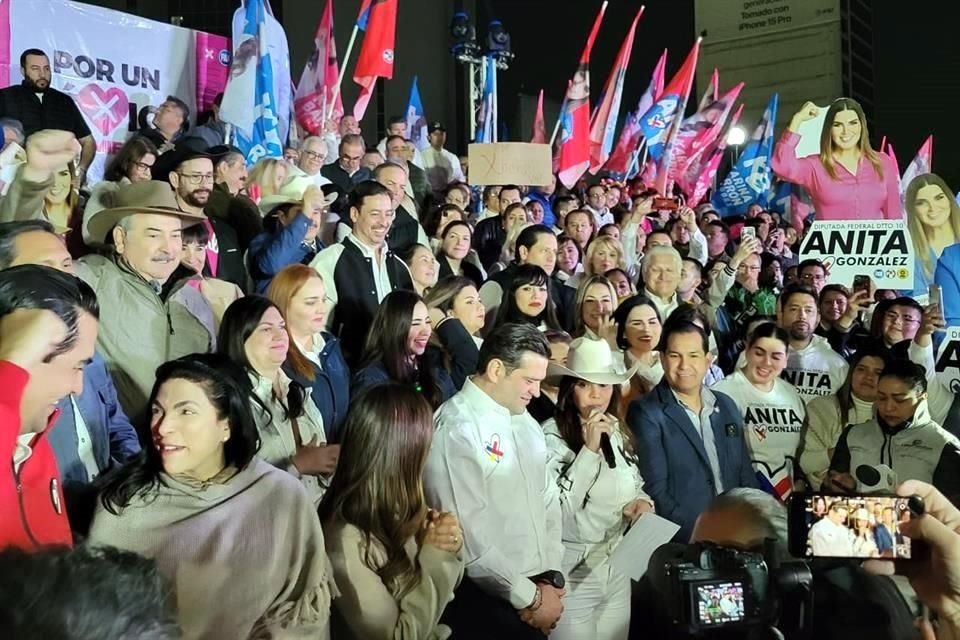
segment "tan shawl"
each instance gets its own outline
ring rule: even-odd
[[[247,468],[231,476],[228,471],[204,484],[162,474],[163,483],[145,496],[139,496],[118,515],[111,514],[98,504],[88,544],[116,546],[156,560],[159,571],[175,586],[178,616],[186,639],[328,639],[331,598],[337,596],[318,518],[303,486],[292,476],[256,458]]]

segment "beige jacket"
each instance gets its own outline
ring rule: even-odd
[[[427,545],[418,549],[415,539],[409,540],[406,547],[407,553],[421,568],[421,580],[408,593],[398,600],[383,583],[377,573],[365,563],[366,547],[363,534],[357,527],[343,523],[331,523],[324,526],[324,536],[336,583],[341,595],[335,600],[331,626],[332,636],[338,640],[444,640],[450,636],[450,629],[438,622],[446,606],[453,598],[453,590],[462,578],[464,567],[462,552],[454,554]],[[373,548],[371,555],[376,563],[385,561],[384,552],[379,548]]]

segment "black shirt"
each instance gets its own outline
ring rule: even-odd
[[[56,129],[70,131],[79,139],[85,138],[91,134],[90,129],[72,97],[51,87],[44,92],[42,102],[31,88],[22,84],[8,87],[0,91],[0,117],[9,117],[20,121],[27,136],[44,129]]]

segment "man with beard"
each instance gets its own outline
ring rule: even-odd
[[[27,49],[21,54],[20,63],[23,83],[0,90],[0,117],[14,118],[22,124],[26,136],[45,129],[69,130],[81,144],[80,159],[75,177],[79,184],[83,183],[88,169],[93,160],[96,150],[96,144],[90,130],[72,97],[51,87],[51,71],[49,60],[44,52],[38,49]]]
[[[135,425],[146,426],[148,415],[147,400],[154,382],[156,368],[163,363],[187,354],[209,351],[212,345],[207,328],[185,305],[201,307],[207,305],[199,291],[185,285],[187,281],[169,282],[180,261],[183,249],[181,233],[183,227],[202,222],[205,216],[199,212],[180,210],[176,196],[167,183],[156,181],[145,181],[119,187],[116,193],[113,207],[96,212],[87,223],[92,237],[105,238],[110,234],[115,248],[111,255],[87,255],[76,263],[77,275],[92,287],[101,303],[100,330],[97,342],[99,354],[103,356],[115,384],[121,406]]]
[[[777,324],[789,334],[789,348],[787,364],[783,374],[784,379],[794,385],[806,403],[816,397],[831,395],[838,390],[846,378],[848,363],[832,349],[827,339],[814,334],[819,324],[819,298],[814,289],[801,285],[791,285],[780,295],[777,316]]]
[[[248,277],[243,260],[244,252],[262,227],[262,222],[237,222],[251,217],[237,212],[238,207],[224,206],[211,206],[211,196],[215,179],[213,155],[182,145],[176,149],[161,156],[153,166],[153,176],[155,180],[168,181],[175,191],[176,201],[179,209],[197,217],[207,228],[210,238],[207,248],[207,264],[213,277],[234,283],[244,291],[248,289]],[[259,212],[254,212],[255,217],[259,218]]]
[[[375,181],[366,181],[357,185],[350,195],[349,214],[353,230],[342,242],[323,249],[310,264],[322,277],[326,286],[328,303],[331,308],[327,319],[332,332],[340,338],[348,363],[355,366],[360,356],[363,344],[379,304],[387,294],[398,289],[414,289],[407,266],[389,250],[386,240],[395,216],[390,190]]]

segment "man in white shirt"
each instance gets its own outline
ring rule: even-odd
[[[501,187],[498,185],[488,185],[483,188],[482,198],[483,209],[476,218],[476,222],[480,222],[484,219],[498,217],[500,212],[500,205],[499,196]]]
[[[597,229],[601,228],[603,225],[614,222],[613,215],[606,206],[607,188],[601,184],[596,184],[589,187],[587,191],[587,202],[584,208],[590,211],[594,217]]]
[[[645,289],[644,293],[656,306],[662,322],[666,322],[671,312],[679,306],[677,291],[681,281],[682,259],[678,251],[671,246],[656,245],[649,248],[643,257],[641,269]]]
[[[845,380],[848,368],[847,362],[833,350],[826,338],[814,334],[820,322],[819,313],[819,298],[814,289],[803,285],[791,285],[780,294],[777,313],[777,325],[788,332],[790,340],[787,364],[782,377],[795,386],[805,402],[821,396],[828,396],[836,393]]]
[[[853,543],[856,536],[846,524],[848,510],[845,503],[835,500],[829,507],[827,515],[811,527],[809,534],[810,549],[813,555],[820,556],[849,557],[853,556]]]
[[[436,196],[441,198],[448,185],[457,182],[466,182],[466,178],[462,170],[459,158],[451,152],[444,148],[446,140],[446,130],[440,122],[434,122],[428,128],[430,146],[421,152],[423,164],[430,185]]]
[[[304,140],[301,146],[296,166],[290,169],[290,175],[304,175],[310,178],[318,188],[331,183],[320,172],[325,163],[328,156],[327,145],[321,137],[311,136]]]
[[[435,415],[435,432],[424,473],[424,483],[430,505],[458,513],[464,532],[465,577],[443,618],[458,639],[518,638],[543,639],[562,615],[563,584],[558,572],[562,558],[560,506],[557,488],[546,480],[547,449],[542,429],[526,411],[528,403],[539,394],[549,360],[549,345],[534,325],[504,324],[486,338],[481,348],[478,373],[466,381],[463,389],[440,407]]]

